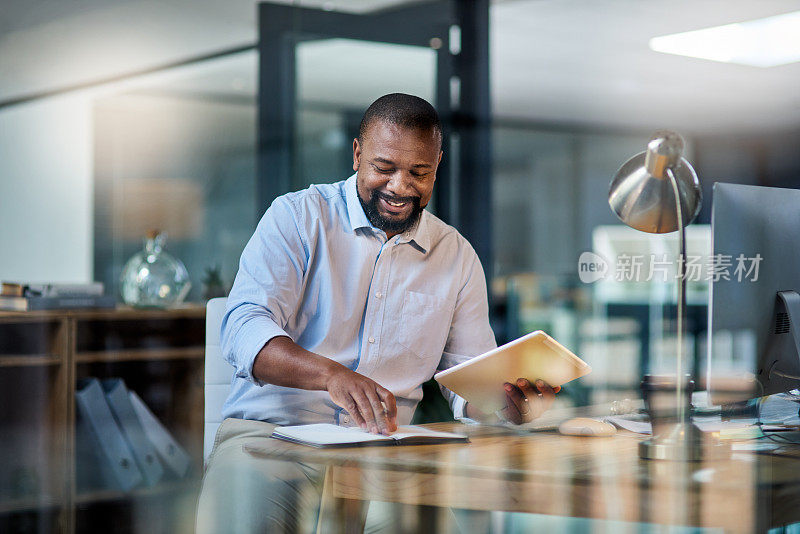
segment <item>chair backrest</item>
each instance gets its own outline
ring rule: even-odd
[[[222,408],[229,392],[234,369],[222,356],[220,337],[221,324],[226,310],[227,298],[215,298],[208,301],[206,311],[205,375],[204,380],[205,405],[204,410],[204,459],[207,460],[213,447],[216,432],[222,421]]]

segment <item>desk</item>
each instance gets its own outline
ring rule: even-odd
[[[452,423],[425,425],[438,430],[469,433],[471,444],[319,449],[273,440],[268,447],[249,448],[252,454],[276,459],[327,465],[326,488],[339,501],[338,510],[354,509],[346,504],[355,500],[375,500],[482,510],[494,510],[649,523],[724,528],[725,532],[755,532],[771,526],[800,521],[800,459],[742,452],[725,461],[686,463],[639,460],[637,446],[643,436],[622,432],[613,437],[598,438],[562,436],[554,433],[520,434],[500,428],[467,426]]]

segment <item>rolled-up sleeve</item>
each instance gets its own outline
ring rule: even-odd
[[[258,385],[262,385],[253,375],[252,371],[255,358],[266,343],[274,337],[285,336],[292,338],[285,329],[289,319],[296,312],[307,267],[308,253],[307,241],[302,233],[302,221],[290,197],[284,196],[275,200],[262,218],[242,254],[237,274],[227,302],[227,309],[221,327],[221,346],[224,358],[235,367],[235,375]]]
[[[444,370],[497,347],[496,341],[489,322],[487,289],[484,272],[476,253],[469,246],[464,272],[464,283],[458,295],[447,341],[438,370]],[[448,400],[455,418],[460,419],[465,417],[466,400],[443,387],[442,392]]]

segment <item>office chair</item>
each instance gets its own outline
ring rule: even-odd
[[[208,301],[206,311],[205,369],[204,384],[204,461],[207,461],[213,447],[216,432],[223,420],[222,415],[222,408],[229,392],[234,369],[222,356],[220,341],[220,333],[221,323],[226,310],[227,298],[215,298]]]

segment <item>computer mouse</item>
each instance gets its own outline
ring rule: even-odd
[[[559,427],[559,432],[564,435],[585,436],[611,436],[616,433],[616,429],[612,424],[594,419],[580,417],[564,421]]]

